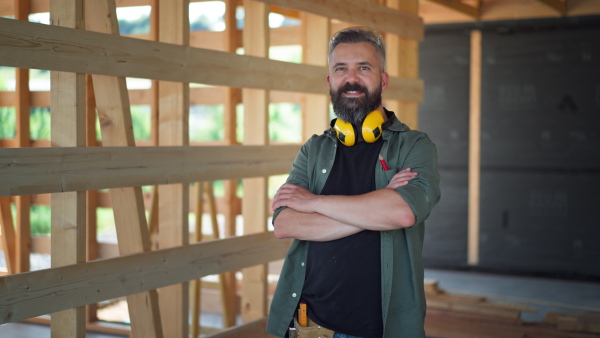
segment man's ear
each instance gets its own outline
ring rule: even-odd
[[[330,85],[330,77],[331,76],[327,75],[326,80],[329,85]]]
[[[386,89],[388,85],[389,81],[389,74],[386,72],[382,72],[381,77],[381,81],[382,91],[383,93]]]

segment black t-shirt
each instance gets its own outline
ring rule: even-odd
[[[380,232],[366,230],[350,236],[329,242],[309,242],[306,278],[301,300],[308,304],[308,316],[316,323],[340,333],[369,338],[380,338],[383,334],[383,325],[381,303]],[[321,193],[323,195],[357,195],[375,191],[375,167],[383,141],[380,139],[374,143],[358,142],[350,148],[339,143],[333,168]]]

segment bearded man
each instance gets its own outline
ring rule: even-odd
[[[424,337],[425,302],[423,280],[422,250],[425,220],[440,197],[436,147],[425,133],[412,130],[398,120],[394,113],[383,108],[381,96],[388,86],[389,76],[385,71],[385,48],[380,33],[367,27],[352,27],[336,33],[331,39],[329,49],[329,73],[327,77],[334,111],[337,117],[322,135],[313,135],[302,147],[294,162],[287,181],[276,193],[273,204],[274,233],[277,238],[294,238],[284,264],[270,310],[267,332],[280,337],[293,335],[338,338]]]

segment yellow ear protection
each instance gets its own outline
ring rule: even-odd
[[[362,122],[361,133],[364,140],[369,143],[372,143],[376,141],[381,137],[382,131],[382,125],[384,120],[381,114],[377,109],[368,114]],[[347,146],[353,146],[356,141],[356,126],[348,122],[343,121],[335,118],[333,128],[337,136],[341,143]]]

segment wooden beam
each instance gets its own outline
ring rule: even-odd
[[[467,15],[476,19],[479,19],[480,15],[480,4],[478,1],[476,6],[472,6],[465,3],[461,0],[427,0],[429,1],[443,6],[449,8],[453,10]]]
[[[259,89],[243,89],[244,119],[244,145],[267,145],[269,141],[269,132],[268,128],[269,114],[268,110],[269,100],[269,94],[267,90]],[[243,41],[245,54],[268,59],[269,47],[269,27],[268,23],[269,7],[265,3],[251,0],[244,0],[243,4],[245,12]],[[244,221],[244,233],[248,234],[267,231],[268,205],[268,181],[266,177],[243,179],[242,213]],[[268,312],[267,303],[267,264],[261,265],[243,270],[242,304],[241,308],[242,322],[249,322],[266,316]]]
[[[189,83],[158,81],[159,108],[158,141],[159,146],[189,146],[189,120],[190,92]],[[183,184],[158,185],[159,207],[158,217],[159,221],[158,242],[161,249],[189,244],[189,184]],[[187,282],[169,286],[159,289],[159,299],[164,336],[178,338],[187,338],[189,334],[189,286]],[[174,44],[182,46],[189,46],[189,0],[171,0],[167,5],[164,1],[158,8],[160,21],[159,30],[159,42]]]
[[[3,33],[0,37],[0,49],[3,53],[0,65],[127,77],[133,77],[180,82],[191,82],[235,87],[323,94],[328,90],[323,78],[328,70],[324,67],[271,60],[265,58],[175,45],[57,27],[0,18],[0,23],[3,27]],[[410,101],[420,101],[422,96],[422,82],[412,79],[398,79],[390,79],[390,88],[386,93],[386,98]],[[82,44],[88,48],[79,48]]]
[[[417,41],[393,34],[386,34],[387,53],[388,57],[387,62],[388,74],[393,77],[387,89],[384,94],[387,108],[394,112],[399,119],[413,129],[418,129],[418,103],[410,100],[389,100],[386,94],[398,90],[405,90],[404,85],[400,84],[396,85],[393,79],[398,77],[409,78],[418,81],[419,59],[419,46]],[[388,0],[387,3],[391,8],[414,14],[418,14],[419,0]]]
[[[312,14],[303,13],[302,35],[303,41],[303,61],[304,63],[327,67],[327,60],[329,45],[329,40],[331,33],[330,22],[329,18]],[[302,139],[307,140],[314,134],[320,133],[328,127],[329,117],[329,98],[326,92],[322,94],[306,94],[304,98],[302,114]],[[325,75],[322,80],[326,81]]]
[[[324,74],[321,67],[311,66],[271,60],[259,57],[160,43],[104,34],[69,29],[0,18],[4,33],[0,38],[0,48],[4,54],[0,61],[1,65],[107,75],[146,78],[167,81],[200,83],[238,87],[316,92],[321,88],[322,93],[326,88],[319,73]],[[86,49],[79,48],[80,45],[89,45]],[[32,49],[26,46],[40,46]],[[74,54],[70,49],[79,51]],[[240,72],[247,76],[239,76]],[[292,82],[289,78],[297,79]]]
[[[566,15],[568,13],[567,2],[566,0],[536,0],[548,6],[562,15]]]
[[[239,88],[225,87],[224,110],[224,140],[227,145],[234,145],[239,144],[237,137],[237,107],[241,100],[242,93]],[[238,180],[226,180],[224,183],[225,190],[223,199],[225,207],[223,211],[224,219],[224,233],[225,237],[236,236],[237,215],[240,214],[235,206],[240,204],[237,196]],[[231,271],[222,275],[221,282],[225,291],[224,308],[228,311],[223,311],[223,322],[225,329],[235,325],[240,303],[236,291],[236,281],[235,271]],[[226,8],[224,19],[226,24],[225,37],[225,51],[235,53],[237,49],[241,44],[241,37],[237,28],[237,20],[236,13],[238,0],[225,0]]]
[[[391,9],[385,6],[362,0],[330,0],[326,1],[318,0],[260,0],[271,5],[277,5],[300,11],[328,17],[355,24],[368,26],[382,31],[399,35],[410,39],[419,40],[423,40],[423,20],[416,15]]]
[[[481,146],[481,49],[481,31],[475,30],[471,32],[470,86],[469,139],[469,158],[468,211],[468,251],[467,253],[469,265],[478,265],[479,261],[479,243],[480,225],[479,221],[480,205]]]
[[[15,79],[16,83],[15,90],[15,102],[14,100],[16,119],[16,139],[18,147],[27,147],[31,146],[30,135],[30,121],[31,93],[29,87],[29,69],[15,68]],[[15,260],[14,273],[29,271],[30,267],[30,237],[31,233],[30,210],[31,202],[29,196],[21,196],[15,199],[15,203],[17,218],[15,242]],[[28,17],[30,13],[30,7],[28,1],[22,1],[14,0],[14,11],[15,19],[24,21],[28,21]]]
[[[119,257],[44,270],[0,277],[0,324],[19,321],[28,318],[150,290],[203,277],[208,275],[217,274],[284,258],[292,240],[278,240],[270,233],[260,233],[252,235],[206,242]]]
[[[16,269],[16,252],[15,237],[16,239],[14,224],[12,214],[10,199],[9,197],[0,197],[0,224],[1,228],[2,248],[4,252],[5,262],[6,260],[8,274],[14,274]]]
[[[54,71],[51,74],[51,142],[53,147],[85,147],[86,143],[85,134],[86,109],[85,98],[85,74]],[[86,261],[86,230],[85,226],[86,208],[86,194],[83,190],[74,192],[54,193],[51,197],[51,266],[54,268]],[[51,314],[51,326],[52,336],[59,337],[85,337],[85,306],[81,306]],[[81,29],[85,28],[84,21],[84,3],[80,0],[55,0],[50,2],[50,20],[52,25]]]
[[[181,147],[138,147],[48,148],[0,148],[0,196],[11,196],[85,190],[94,190],[137,186],[232,179],[283,174],[289,171],[300,145],[277,145],[273,146],[213,146]]]
[[[97,107],[102,135],[103,145],[131,147],[135,146],[128,94],[125,79],[116,77],[93,75],[93,81]],[[129,254],[150,251],[150,241],[142,194],[141,187],[128,187],[110,190],[117,232],[120,253],[124,255]],[[156,290],[144,290],[146,291],[127,296],[128,307],[133,335],[143,337],[163,337],[158,301],[158,295]],[[86,2],[86,28],[105,36],[118,35],[119,31],[114,0]]]

